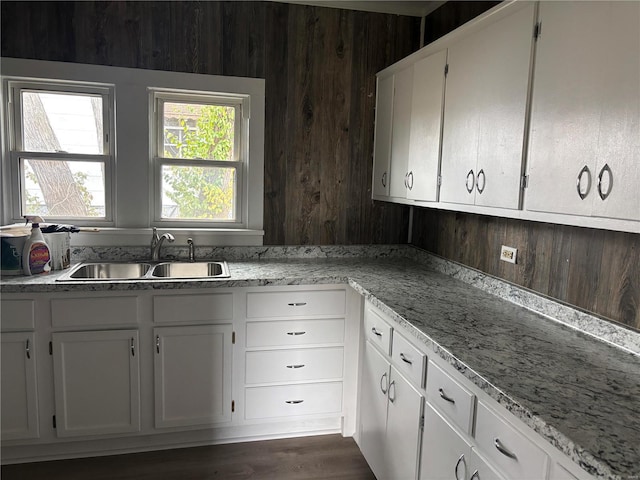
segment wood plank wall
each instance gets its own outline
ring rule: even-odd
[[[416,207],[414,211],[412,244],[447,258],[480,270],[631,327],[640,329],[640,235],[460,213],[421,208]],[[429,43],[490,8],[498,2],[449,2],[425,18],[425,43]],[[499,261],[500,245],[518,247],[518,263],[514,265]]]
[[[21,2],[1,1],[1,56],[211,74],[266,78],[265,187],[264,241],[266,245],[407,243],[409,207],[371,201],[372,150],[375,97],[375,73],[419,48],[420,22],[418,18],[269,2],[180,2],[89,1],[67,2]]]

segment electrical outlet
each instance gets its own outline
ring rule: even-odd
[[[501,246],[500,260],[511,263],[516,264],[517,248],[505,246]]]

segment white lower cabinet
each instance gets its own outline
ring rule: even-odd
[[[469,480],[506,480],[506,478],[502,476],[495,470],[491,464],[480,456],[474,447],[471,451],[470,455],[469,466],[470,475]],[[533,476],[511,477],[510,478],[521,480],[529,479],[533,480],[546,478],[544,476],[538,477],[533,474]]]
[[[232,398],[231,391],[232,377],[232,324],[217,325],[182,326],[154,328],[155,347],[154,356],[155,424],[156,428],[173,427],[200,426],[205,427],[231,420]]]
[[[421,429],[420,425],[423,402],[423,397],[389,362],[371,343],[367,341],[363,358],[362,381],[360,407],[360,448],[377,479],[416,479]]]
[[[138,330],[108,330],[52,333],[53,370],[55,393],[56,431],[58,437],[66,437],[136,432],[140,431],[140,378],[138,336]]]
[[[1,342],[1,437],[3,441],[35,438],[39,437],[37,390],[36,365],[35,332],[16,332],[14,333],[2,333]]]

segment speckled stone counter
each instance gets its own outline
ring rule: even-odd
[[[176,281],[166,280],[65,283],[55,281],[61,274],[27,278],[4,278],[0,284],[2,293],[168,289],[313,284],[349,284],[384,311],[408,333],[451,364],[462,374],[595,477],[620,480],[638,479],[640,474],[640,335],[636,332],[613,325],[482,274],[409,248],[363,249],[354,248],[332,253],[301,247],[293,252],[298,258],[290,258],[286,248],[279,253],[258,249],[249,254],[235,256],[226,252],[232,278],[222,280]],[[210,252],[212,256],[220,258],[220,252]],[[493,295],[498,291],[509,299]],[[566,323],[550,320],[550,316],[557,318]]]

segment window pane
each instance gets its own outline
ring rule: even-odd
[[[22,91],[22,119],[23,151],[48,152],[64,151],[69,153],[88,154],[103,154],[103,101],[102,96],[73,93],[56,93],[40,91]]]
[[[46,217],[105,217],[105,185],[104,164],[97,162],[89,162],[38,160],[29,159],[23,161],[22,172],[22,179],[25,189],[23,193],[22,204],[23,214],[36,214]]]
[[[162,218],[171,219],[196,219],[226,221],[235,221],[235,215],[236,173],[235,168],[174,166],[164,165],[162,169]]]
[[[163,157],[171,158],[222,160],[234,160],[235,107],[231,106],[174,102],[165,102],[163,121],[164,150]]]

